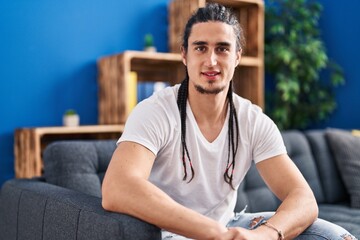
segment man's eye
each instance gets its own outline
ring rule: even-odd
[[[220,52],[227,52],[230,50],[228,48],[224,47],[219,47],[218,50]]]
[[[201,52],[205,50],[205,47],[201,46],[199,46],[194,49],[197,51],[201,51]]]

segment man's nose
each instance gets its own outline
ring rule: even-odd
[[[216,51],[209,51],[206,57],[206,66],[215,66],[217,63],[217,56],[215,52]]]

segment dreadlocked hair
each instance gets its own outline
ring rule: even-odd
[[[181,120],[181,132],[182,154],[182,159],[184,171],[184,175],[183,180],[185,181],[187,178],[187,170],[185,154],[188,160],[190,167],[192,175],[189,181],[187,182],[189,182],[193,179],[195,174],[191,159],[189,155],[189,154],[186,143],[186,109],[188,94],[188,87],[189,81],[188,76],[187,76],[180,86],[178,91],[177,104],[179,109]]]
[[[235,164],[235,160],[236,154],[238,150],[239,136],[239,131],[238,120],[232,96],[233,96],[232,82],[231,80],[227,95],[229,106],[228,135],[228,157],[227,162],[226,169],[223,176],[226,183],[230,185],[232,189],[236,189],[233,185],[233,179]],[[188,165],[190,166],[191,174],[192,174],[189,182],[194,178],[195,172],[193,166],[186,143],[186,110],[188,94],[188,88],[189,80],[187,76],[181,84],[178,91],[177,103],[180,114],[181,122],[181,133],[182,155],[182,160],[184,171],[184,175],[183,180],[185,181],[187,178],[187,165],[186,158],[188,161]]]
[[[239,128],[237,115],[233,100],[233,91],[232,80],[229,85],[229,89],[227,95],[229,106],[229,111],[228,132],[228,157],[227,162],[226,169],[223,176],[224,176],[225,183],[226,182],[230,185],[232,189],[236,189],[233,185],[233,179],[235,164],[235,160],[236,154],[238,150],[239,138]],[[232,157],[231,162],[230,164],[230,156]],[[234,127],[235,129],[235,136],[234,133]]]

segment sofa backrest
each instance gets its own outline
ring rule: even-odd
[[[323,190],[324,196],[324,202],[332,204],[333,203],[348,202],[349,198],[338,168],[333,154],[328,144],[326,136],[326,130],[307,130],[305,134],[310,144],[315,161],[318,171]]]
[[[302,132],[295,130],[291,130],[282,133],[285,145],[287,149],[289,155],[301,172],[309,184],[314,193],[316,199],[318,203],[324,202],[324,193],[318,171],[317,167],[316,160],[313,155],[311,147],[306,137]]]
[[[94,196],[101,197],[101,184],[106,170],[116,146],[116,140],[92,140],[90,141],[59,141],[51,143],[45,150],[43,155],[44,167],[44,177],[46,182],[92,195]]]
[[[103,177],[111,158],[112,154],[116,147],[116,140],[93,140],[91,141],[63,141],[55,142],[49,145],[44,152],[44,176],[46,181],[50,183],[86,193],[95,196],[101,197],[101,185]],[[313,191],[318,203],[336,203],[348,200],[346,191],[333,158],[326,141],[324,130],[312,130],[304,132],[292,130],[282,132],[283,139],[290,157],[300,170],[309,184]],[[238,201],[235,210],[240,212],[246,205],[249,211],[253,212],[264,211],[274,211],[279,206],[280,202],[264,183],[253,164],[238,191]]]

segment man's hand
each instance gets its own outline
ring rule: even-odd
[[[274,240],[278,239],[277,233],[275,231],[271,231],[271,229],[267,229],[262,226],[254,230],[249,230],[242,228],[236,227],[232,228],[228,228],[227,232],[223,234],[219,240],[265,240],[274,239]]]

